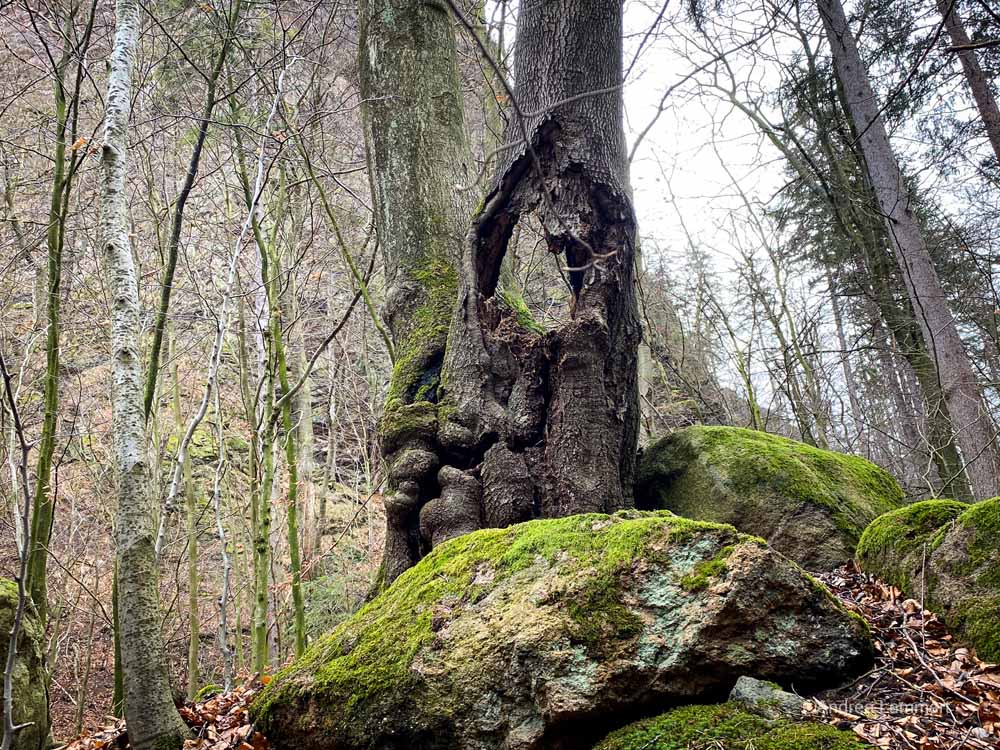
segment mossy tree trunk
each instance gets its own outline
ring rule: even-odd
[[[394,342],[395,362],[380,430],[383,452],[391,468],[392,486],[386,497],[387,531],[383,577],[389,582],[416,561],[422,553],[416,518],[422,503],[432,496],[432,478],[411,463],[417,452],[429,466],[436,461],[437,394],[447,335],[457,289],[456,265],[471,210],[472,192],[457,189],[470,180],[466,170],[472,161],[466,133],[452,19],[444,8],[417,0],[361,0],[359,66],[364,101],[364,123],[379,241],[384,256],[387,293],[384,315]]]
[[[75,29],[79,14],[86,7],[73,4],[66,8],[62,24],[62,34],[66,45],[57,60],[50,58],[52,65],[54,116],[54,136],[53,165],[45,242],[46,259],[44,289],[46,367],[43,382],[43,423],[39,438],[31,526],[27,581],[33,602],[43,623],[48,621],[47,565],[56,504],[51,484],[58,433],[60,394],[61,303],[65,292],[62,285],[65,232],[74,180],[86,154],[71,145],[77,140],[81,88],[84,77],[83,61],[89,48],[94,23],[96,3],[90,3],[82,34]],[[24,246],[24,238],[17,218],[11,221],[19,246]],[[67,86],[67,73],[75,60],[75,70],[71,85]],[[13,193],[6,190],[9,203],[13,206]],[[68,40],[78,39],[72,48]]]
[[[376,0],[363,6],[361,57],[363,95],[368,102],[366,126],[379,233],[386,255],[389,290],[386,315],[396,341],[396,364],[380,432],[392,486],[386,500],[388,523],[384,577],[388,583],[434,545],[477,528],[590,511],[611,511],[631,505],[638,423],[637,348],[640,335],[634,286],[635,231],[622,120],[622,8],[610,0],[552,0],[522,9],[519,20],[515,108],[494,180],[470,224],[462,190],[468,159],[450,18],[438,8],[406,0]],[[523,305],[511,304],[498,287],[503,260],[518,221],[535,213],[543,226],[549,251],[561,257],[573,291],[573,318],[556,330],[543,331]]]
[[[536,516],[551,517],[594,511],[611,511],[630,506],[638,426],[637,351],[640,334],[635,293],[635,228],[622,119],[622,12],[620,3],[604,0],[551,0],[520,9],[517,39],[515,109],[506,135],[506,149],[490,190],[472,222],[461,267],[459,302],[452,326],[443,379],[444,409],[438,437],[445,459],[437,474],[441,493],[421,510],[421,536],[432,544],[480,526],[503,526]],[[572,319],[555,329],[543,333],[521,310],[511,310],[496,294],[501,265],[516,224],[534,212],[542,225],[548,249],[564,264],[573,294]]]

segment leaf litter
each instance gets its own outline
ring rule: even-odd
[[[975,656],[975,651],[956,642],[947,627],[936,615],[899,591],[850,564],[819,577],[848,609],[862,616],[871,628],[877,655],[874,668],[852,683],[807,700],[807,710],[819,718],[853,732],[875,747],[893,750],[1000,750],[1000,665],[983,662]]]

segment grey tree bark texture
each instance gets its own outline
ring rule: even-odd
[[[153,509],[146,455],[144,411],[142,397],[142,361],[139,340],[140,325],[137,279],[128,229],[128,207],[126,202],[128,125],[130,114],[132,73],[139,33],[139,8],[137,0],[117,0],[116,25],[110,63],[102,156],[103,175],[101,209],[101,229],[107,288],[111,303],[113,437],[118,501],[114,534],[117,560],[125,714],[130,741],[134,750],[167,750],[180,747],[188,732],[174,705],[161,630],[157,567],[155,563]]]
[[[389,527],[384,572],[387,583],[441,541],[482,527],[500,527],[528,519],[631,507],[638,425],[637,352],[640,334],[635,293],[635,229],[622,120],[622,6],[615,0],[546,0],[520,9],[513,111],[495,177],[471,221],[459,222],[462,212],[408,215],[389,190],[373,103],[369,105],[369,140],[381,238],[432,222],[447,225],[448,248],[425,254],[423,269],[438,268],[439,272],[414,277],[425,300],[441,296],[439,304],[409,305],[411,327],[432,324],[433,337],[423,334],[422,358],[415,360],[400,346],[381,433],[392,485],[387,500]],[[542,331],[524,311],[503,303],[498,288],[501,265],[516,224],[533,213],[543,225],[548,250],[564,265],[573,293],[573,318],[554,330]],[[450,162],[416,192],[431,196],[437,185],[455,197],[456,162]],[[438,96],[450,113],[461,108],[451,78],[439,81]],[[393,284],[387,316],[397,338],[405,331],[394,318],[402,307]],[[362,44],[362,67],[372,67],[372,13]],[[439,65],[446,49],[454,69],[454,41],[448,41],[431,54]],[[457,276],[444,262],[461,246]],[[391,80],[410,74],[407,65],[396,62]],[[413,17],[437,13],[433,8],[412,8]],[[462,119],[446,118],[454,138]],[[455,242],[455,233],[464,222],[465,242]],[[450,135],[439,121],[437,136]],[[453,144],[446,154],[466,151]]]
[[[944,19],[946,29],[958,56],[982,121],[996,157],[1000,162],[1000,109],[990,87],[990,83],[981,66],[976,52],[971,46],[971,42],[951,0],[937,0],[937,6]]]
[[[935,363],[943,394],[974,495],[981,499],[995,495],[1000,471],[996,441],[996,429],[982,401],[980,387],[948,306],[947,300],[913,209],[912,201],[889,141],[877,102],[840,0],[817,0],[817,5],[832,51],[836,73],[843,89],[848,110],[859,136],[859,145],[879,207],[884,217],[893,250],[929,352]]]

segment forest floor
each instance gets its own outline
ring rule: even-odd
[[[904,750],[1000,749],[1000,665],[983,663],[970,650],[955,643],[947,627],[916,600],[904,598],[900,591],[850,566],[819,576],[847,607],[861,615],[871,627],[876,647],[876,663],[873,669],[847,686],[817,696],[806,705],[828,722],[852,731],[876,747]]]
[[[848,685],[814,696],[806,702],[806,711],[814,718],[852,731],[875,747],[893,750],[995,750],[1000,747],[1000,665],[981,662],[967,649],[956,644],[946,625],[914,599],[907,599],[896,589],[848,566],[819,577],[849,609],[861,615],[871,626],[876,648],[876,666]],[[268,740],[254,728],[248,717],[248,706],[269,677],[248,679],[230,692],[181,707],[181,713],[193,731],[193,737],[185,743],[185,750],[267,750]],[[62,750],[128,750],[124,721],[112,721],[96,731],[85,734],[64,746]]]

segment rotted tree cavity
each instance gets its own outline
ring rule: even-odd
[[[386,500],[388,528],[384,574],[388,582],[440,542],[482,527],[500,527],[537,517],[554,517],[585,512],[610,512],[631,506],[638,424],[637,349],[640,337],[635,291],[635,229],[622,120],[622,7],[616,0],[547,0],[523,7],[518,24],[514,108],[497,172],[467,234],[458,271],[458,294],[438,374],[427,360],[421,378],[411,378],[407,419],[384,419],[382,437],[393,490]],[[501,265],[517,223],[533,215],[542,226],[548,250],[559,257],[572,290],[572,315],[564,324],[548,332],[533,322],[525,304],[498,286]]]

